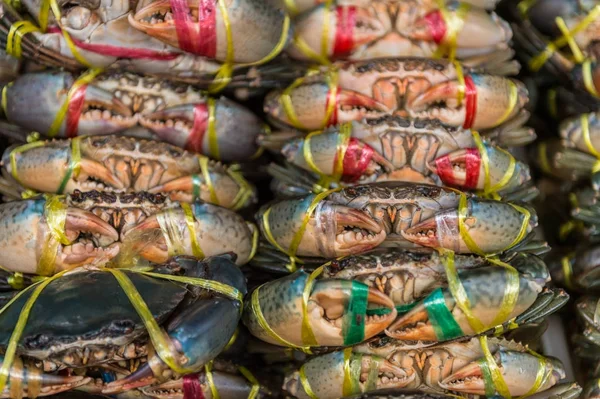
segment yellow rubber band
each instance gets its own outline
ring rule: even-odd
[[[241,374],[252,384],[252,387],[250,392],[248,396],[248,399],[254,399],[257,397],[260,390],[260,385],[258,381],[254,376],[248,369],[243,366],[238,366],[238,369]]]
[[[209,151],[213,159],[220,160],[220,157],[218,141],[216,130],[216,100],[212,97],[208,99],[207,103],[208,109],[208,125],[207,127],[209,143]]]
[[[7,91],[9,87],[13,85],[13,82],[10,82],[2,88],[1,101],[0,105],[1,105],[3,112],[5,115],[6,117],[7,111],[7,101],[8,103],[7,96]]]
[[[148,333],[153,346],[161,360],[167,364],[172,370],[180,374],[188,374],[194,372],[194,370],[180,366],[178,360],[175,359],[174,352],[171,348],[169,339],[166,333],[161,328],[153,317],[152,313],[132,282],[126,274],[118,269],[106,268],[105,270],[113,274],[116,279],[129,299],[131,303],[142,320]]]
[[[600,16],[600,6],[595,6],[582,21],[581,21],[571,30],[564,32],[562,36],[555,40],[549,43],[543,51],[529,62],[530,69],[535,72],[539,70],[557,50],[563,47],[571,42],[573,45],[577,46],[575,42],[572,38],[586,28]],[[579,49],[577,52],[581,52]]]
[[[483,195],[484,197],[488,196],[495,199],[499,199],[497,192],[503,189],[509,182],[513,176],[516,170],[516,159],[507,151],[498,147],[497,150],[505,154],[509,159],[509,165],[504,175],[495,185],[491,186],[489,167],[489,157],[487,149],[484,144],[482,139],[477,131],[471,131],[477,148],[480,153],[481,163],[484,169],[484,184]]]
[[[20,59],[22,56],[22,40],[24,35],[34,32],[40,32],[39,28],[30,22],[25,20],[21,20],[23,21],[18,21],[11,26],[7,37],[6,50],[5,48],[6,53]]]
[[[245,222],[248,226],[253,232],[252,242],[252,246],[248,261],[253,259],[256,254],[258,248],[259,238],[259,230],[255,224],[249,222]],[[249,227],[252,226],[252,228]]]
[[[546,362],[544,358],[540,355],[533,351],[527,348],[528,353],[536,357],[538,361],[539,366],[536,374],[536,378],[532,387],[527,393],[519,397],[518,399],[524,399],[536,393],[541,386],[545,383],[544,378],[546,375]]]
[[[27,151],[34,148],[41,147],[46,143],[38,141],[39,142],[34,142],[25,144],[20,146],[13,149],[9,155],[10,159],[11,174],[14,179],[23,186],[25,185],[21,181],[18,176],[17,166],[16,155]]]
[[[600,153],[596,150],[591,141],[589,124],[589,120],[590,114],[583,114],[580,118],[581,129],[582,133],[582,137],[589,153],[593,155],[600,160]]]
[[[56,22],[61,29],[62,34],[74,58],[82,65],[88,68],[92,68],[92,66],[78,51],[76,46],[70,36],[68,32],[62,27],[61,20],[61,15],[59,6],[57,0],[43,0],[43,2],[48,1],[50,2],[50,6],[52,10],[55,17]]]
[[[47,136],[49,137],[53,137],[57,135],[67,114],[69,105],[74,94],[81,86],[86,85],[92,82],[103,70],[95,68],[97,69],[91,69],[86,72],[79,77],[73,84],[68,93],[66,99],[59,110],[53,122],[48,131]],[[56,3],[56,0],[49,0],[55,3]]]
[[[333,0],[328,0],[322,5],[324,14],[322,26],[321,45],[321,53],[319,54],[314,51],[310,47],[300,36],[299,32],[295,33],[293,40],[294,45],[307,57],[323,65],[330,65],[331,63],[328,56],[329,34],[329,29],[331,21],[331,11],[330,9],[333,3]]]
[[[274,246],[279,251],[288,255],[290,259],[290,263],[287,264],[286,267],[289,271],[293,273],[297,270],[296,263],[304,263],[299,259],[291,254],[278,244],[273,235],[270,228],[269,217],[272,208],[268,208],[263,215],[262,220],[263,232],[268,242]]]
[[[299,378],[304,390],[308,396],[312,399],[320,399],[315,394],[311,387],[306,376],[304,366],[303,364],[300,368],[299,373]]]
[[[36,274],[43,276],[48,276],[52,275],[54,271],[57,252],[60,244],[67,245],[71,244],[65,234],[65,227],[67,207],[63,201],[63,197],[51,195],[53,196],[46,196],[46,203],[44,206],[44,216],[50,231],[41,253],[36,270]]]
[[[325,266],[321,266],[313,271],[309,276],[305,284],[302,296],[302,332],[301,330],[302,340],[303,344],[309,346],[314,346],[318,345],[318,343],[310,325],[308,314],[308,302],[311,293],[314,286],[315,280],[322,272]]]
[[[597,98],[600,98],[600,94],[596,88],[593,81],[592,72],[592,61],[588,59],[588,60],[584,61],[582,65],[582,72],[584,85],[588,93],[592,95]]]
[[[46,279],[25,289],[18,294],[5,306],[0,310],[0,314],[21,295],[34,287],[36,287],[22,309],[14,329],[9,340],[0,369],[0,392],[4,392],[11,368],[16,356],[18,343],[26,326],[27,321],[31,311],[37,299],[46,286],[56,279],[63,275],[67,271],[62,271],[54,276]]]
[[[564,256],[561,260],[561,264],[564,277],[564,283],[567,288],[572,289],[573,289],[572,276],[573,273],[570,258],[570,256]]]
[[[463,28],[465,19],[471,7],[468,3],[461,3],[454,13],[449,12],[447,8],[444,0],[438,0],[437,2],[439,10],[446,24],[447,29],[442,41],[434,53],[432,58],[441,58],[445,55],[447,55],[449,60],[453,61],[456,59],[457,39],[458,35]]]
[[[216,205],[220,205],[216,192],[214,185],[211,178],[210,173],[208,166],[209,162],[209,158],[201,155],[199,155],[199,165],[206,184],[208,188],[210,195],[210,202]]]
[[[314,162],[311,146],[311,141],[312,137],[325,133],[322,131],[314,131],[305,137],[303,147],[303,155],[306,162],[313,171],[321,176],[321,185],[326,185],[326,180],[330,179],[334,182],[339,182],[343,174],[343,165],[344,159],[348,146],[352,132],[352,127],[351,123],[346,123],[340,126],[340,131],[338,135],[338,142],[336,148],[336,156],[332,175],[328,176],[320,170]]]
[[[48,23],[50,7],[50,1],[48,0],[42,0],[40,7],[40,11],[38,16],[39,26],[42,32],[46,32]]]
[[[581,50],[577,44],[574,37],[571,34],[563,18],[561,17],[556,17],[555,22],[557,26],[565,38],[573,54],[575,60],[579,65],[583,62],[585,58]]]
[[[459,84],[458,87],[457,99],[458,103],[459,108],[462,104],[465,97],[466,88],[463,68],[461,64],[457,61],[453,61],[454,66],[456,71],[456,76]]]
[[[192,252],[195,257],[202,260],[205,256],[197,240],[196,234],[195,223],[195,218],[191,206],[187,203],[180,203],[182,208],[185,216],[185,220],[190,236],[191,244],[192,248]]]
[[[212,371],[213,361],[211,360],[204,366],[206,379],[211,391],[213,399],[218,399],[221,397],[220,396],[217,389],[213,379]]]
[[[217,72],[213,81],[209,87],[208,92],[213,94],[218,92],[225,88],[229,83],[233,72],[234,66],[240,67],[247,67],[261,65],[267,63],[277,56],[282,51],[286,44],[290,25],[290,17],[286,14],[284,19],[281,36],[278,42],[269,54],[262,59],[256,62],[240,64],[235,65],[233,61],[234,57],[234,49],[232,37],[231,26],[226,6],[222,0],[218,0],[219,8],[223,17],[223,22],[225,26],[227,47],[226,59]]]
[[[298,7],[296,5],[294,0],[284,0],[284,3],[288,12],[294,16],[298,15],[299,13]]]
[[[259,296],[259,292],[262,286],[262,285],[255,289],[251,296],[251,309],[257,320],[262,330],[267,333],[270,337],[279,343],[280,345],[285,346],[299,350],[309,354],[312,353],[308,346],[299,346],[292,343],[279,336],[269,325],[263,315],[260,304]]]
[[[525,208],[515,204],[509,202],[507,203],[524,216],[520,230],[517,236],[509,246],[504,250],[507,250],[518,244],[518,243],[524,239],[527,233],[527,229],[531,217],[531,213]]]
[[[515,109],[517,105],[518,97],[518,89],[516,84],[512,80],[508,80],[510,87],[509,101],[509,105],[506,109],[505,112],[496,123],[496,126],[503,124],[511,115]]]
[[[242,175],[237,169],[237,165],[231,165],[227,171],[229,175],[240,187],[238,192],[232,203],[231,209],[236,210],[243,208],[249,198],[253,195],[253,191],[249,183]]]
[[[223,351],[226,351],[233,346],[239,335],[239,327],[237,328],[225,347],[224,347]]]
[[[517,7],[521,13],[523,17],[526,17],[527,13],[532,6],[538,1],[536,0],[523,0],[518,3]]]
[[[220,282],[218,281],[194,277],[190,277],[182,276],[161,274],[148,271],[139,271],[131,270],[137,273],[156,278],[168,280],[182,283],[192,285],[221,294],[233,300],[239,301],[241,304],[243,301],[243,294],[236,288]]]
[[[480,336],[479,339],[482,351],[484,355],[485,359],[491,375],[491,377],[497,392],[505,398],[511,398],[510,392],[506,383],[490,351],[488,344],[487,336]]]
[[[539,165],[543,172],[547,173],[548,174],[552,174],[552,170],[547,154],[547,142],[543,142],[539,144],[538,149],[538,159]]]
[[[353,392],[353,387],[352,378],[350,366],[350,358],[352,354],[352,348],[350,347],[344,349],[343,353],[344,359],[343,367],[344,371],[343,387],[343,396],[350,396]]]

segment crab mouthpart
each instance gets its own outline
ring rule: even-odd
[[[401,388],[406,386],[414,380],[416,376],[413,372],[409,377],[403,369],[393,364],[386,360],[384,360],[379,363],[375,390],[386,389]],[[372,360],[371,356],[363,356],[362,360],[360,378],[360,383],[364,386],[368,382],[372,365]]]
[[[334,211],[337,228],[336,237],[336,248],[339,254],[342,255],[360,252],[373,248],[381,243],[386,238],[386,233],[378,223],[362,211],[351,208],[340,206],[335,206]]]
[[[431,217],[405,230],[406,231],[401,230],[401,234],[403,238],[409,241],[422,246],[437,248],[440,246],[440,242],[438,238],[438,228],[436,220],[436,217]]]
[[[180,399],[184,397],[183,384],[183,378],[179,378],[179,379],[167,381],[161,384],[148,387],[144,387],[140,388],[143,393],[153,398],[166,399]]]
[[[387,328],[385,332],[388,336],[399,340],[422,341],[437,341],[437,337],[431,323],[430,324],[428,313],[422,304],[397,320]]]
[[[483,377],[481,366],[478,362],[473,362],[466,366],[439,382],[440,387],[447,390],[480,395],[485,395],[485,381]],[[502,366],[498,365],[500,371],[502,371]],[[495,360],[498,356],[494,356]]]
[[[339,92],[337,99],[337,107],[338,121],[342,123],[357,120],[361,120],[365,118],[374,119],[390,113],[390,110],[383,104],[378,102],[370,97],[363,95],[359,93],[347,90],[343,90]]]
[[[171,27],[175,27],[171,5],[169,0],[161,0],[152,2],[135,13],[129,15],[130,23],[136,28],[142,30],[151,28],[154,29],[163,29]],[[197,1],[194,6],[193,3],[188,1],[188,5],[192,21],[197,23],[198,14]]]

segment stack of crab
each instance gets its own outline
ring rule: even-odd
[[[575,367],[582,383],[586,383],[582,398],[600,398],[600,371],[598,367],[599,342],[596,337],[600,327],[596,305],[599,301],[596,277],[598,262],[598,230],[600,223],[597,203],[599,196],[598,166],[600,157],[600,102],[598,74],[598,49],[600,14],[600,2],[538,0],[507,3],[506,10],[513,22],[517,52],[536,86],[538,101],[536,115],[532,120],[537,132],[544,135],[532,154],[541,173],[540,185],[542,194],[539,209],[541,219],[545,221],[545,235],[554,248],[551,256],[554,261],[549,264],[552,276],[571,293],[580,295],[573,305],[577,316],[573,323],[572,345],[577,356]]]
[[[511,48],[512,30],[494,11],[495,0],[347,0],[319,2],[312,0],[144,0],[134,1],[0,0],[0,41],[6,53],[21,60],[3,59],[0,131],[9,143],[1,159],[0,250],[0,346],[4,354],[0,368],[0,396],[13,398],[71,394],[165,399],[282,397],[323,399],[383,393],[406,398],[528,396],[574,398],[581,388],[558,382],[565,377],[561,361],[532,351],[544,326],[543,319],[568,301],[565,291],[546,287],[551,277],[540,255],[549,249],[534,233],[539,218],[528,202],[538,195],[527,164],[514,156],[535,139],[525,108],[529,95],[523,83],[508,77],[520,71]],[[250,110],[261,104],[269,126]],[[276,198],[258,209],[259,196]],[[263,181],[272,175],[271,194]]]

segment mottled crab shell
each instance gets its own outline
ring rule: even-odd
[[[40,359],[45,359],[55,354],[71,349],[82,349],[87,346],[100,347],[125,345],[147,333],[139,316],[115,278],[111,273],[99,271],[84,271],[66,275],[52,282],[41,292],[32,309],[18,347],[18,352]],[[156,320],[160,323],[168,317],[184,298],[187,291],[184,286],[164,280],[125,272],[140,293]],[[6,347],[25,301],[31,296],[32,289],[15,301],[0,317],[0,346]]]

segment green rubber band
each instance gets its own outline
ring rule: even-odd
[[[417,304],[419,302],[413,302],[413,303],[401,305],[396,305],[395,307],[398,314],[398,315],[406,313],[413,309]],[[375,309],[367,309],[366,314],[370,316],[375,315],[385,315],[391,313],[391,310],[387,308],[377,308]]]
[[[368,392],[377,389],[377,384],[379,373],[379,368],[383,360],[375,356],[371,356],[371,359],[369,371],[367,379],[365,386],[364,392]],[[360,378],[360,368],[358,377]]]
[[[495,396],[496,392],[495,385],[494,385],[490,370],[487,363],[484,358],[478,362],[482,372],[482,376],[484,381],[485,393],[487,397],[491,397]]]
[[[194,174],[190,177],[192,177],[192,189],[193,201],[200,199],[200,191],[201,183],[200,176],[196,174]]]
[[[346,316],[343,321],[344,341],[345,346],[357,344],[364,340],[365,328],[365,320],[367,311],[369,286],[355,281],[350,281],[351,285],[351,296],[346,311]]]
[[[464,335],[462,330],[447,307],[441,287],[434,291],[425,299],[423,303],[425,307],[437,338],[440,341],[450,340]]]

